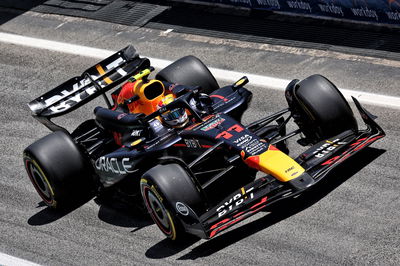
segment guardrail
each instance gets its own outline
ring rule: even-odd
[[[173,0],[179,2],[199,2],[244,7],[252,9],[288,12],[293,13],[317,16],[330,17],[338,19],[346,19],[369,22],[372,23],[382,23],[400,26],[400,0],[189,0],[191,1],[183,0]]]

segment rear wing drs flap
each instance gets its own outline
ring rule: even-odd
[[[150,61],[146,58],[140,58],[133,46],[130,45],[119,51],[83,72],[81,76],[75,77],[65,82],[27,104],[33,113],[33,116],[50,129],[53,130],[65,130],[50,121],[51,118],[66,114],[76,109],[102,94],[108,102],[106,92],[122,83],[138,72],[150,67]]]

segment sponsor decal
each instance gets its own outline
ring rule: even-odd
[[[132,130],[131,135],[133,137],[137,137],[141,136],[142,132],[142,130]]]
[[[400,13],[397,11],[393,12],[389,11],[386,11],[385,14],[386,14],[388,19],[391,20],[395,20],[400,21]]]
[[[350,150],[348,150],[344,151],[341,155],[335,156],[328,160],[322,163],[321,165],[330,165],[334,163],[343,161],[349,157],[355,152],[361,149],[380,138],[384,137],[380,135],[370,139],[364,138],[358,140],[350,145]]]
[[[127,174],[135,172],[134,166],[130,162],[130,158],[122,158],[122,160],[118,160],[117,158],[112,158],[103,156],[96,160],[95,166],[97,170],[116,174]]]
[[[92,85],[80,92],[75,94],[77,92],[86,86],[92,83],[89,78],[85,78],[72,85],[72,88],[63,90],[57,95],[55,95],[45,100],[46,106],[50,105],[66,97],[66,99],[57,104],[48,108],[54,113],[61,112],[67,110],[84,99],[93,94],[97,91],[96,87]],[[106,66],[106,72],[101,65],[96,65],[96,68],[100,75],[104,75],[107,71],[111,69],[116,68],[116,72],[123,76],[127,74],[122,68],[118,67],[125,59],[119,57],[115,60]],[[107,77],[104,77],[102,81],[97,81],[100,87],[105,87],[105,85],[113,83],[113,81]],[[98,75],[90,75],[93,80],[98,80]],[[106,83],[104,85],[103,81]]]
[[[360,17],[375,18],[376,21],[380,20],[379,19],[379,17],[376,11],[374,10],[368,9],[368,7],[362,7],[360,8],[352,8],[350,9],[352,12],[354,16]]]
[[[236,100],[238,98],[235,96],[229,96],[229,98],[225,98],[220,101],[216,102],[213,106],[213,109],[216,110],[221,107],[230,103]],[[212,97],[220,98],[216,95],[212,95],[214,96],[209,96]]]
[[[128,114],[126,113],[122,113],[117,116],[117,120],[120,120]]]
[[[46,106],[50,105],[56,102],[65,97],[69,97],[68,98],[55,105],[50,107],[49,109],[53,112],[60,112],[68,109],[81,101],[86,98],[90,95],[94,94],[97,90],[94,86],[91,86],[87,88],[83,91],[74,95],[73,94],[73,93],[78,91],[87,85],[91,83],[89,79],[84,79],[79,82],[74,84],[73,85],[71,90],[64,90],[59,93],[61,94],[55,95],[45,100],[45,102]]]
[[[195,128],[201,124],[202,123],[195,123],[185,128],[186,131],[194,130]]]
[[[259,153],[267,148],[267,146],[265,142],[261,142],[261,140],[255,139],[253,139],[253,136],[246,134],[233,141],[237,146],[238,147],[246,151],[246,154],[251,155],[251,156]]]
[[[181,202],[176,202],[176,210],[181,214],[184,216],[190,215],[189,214],[189,210],[187,206]]]
[[[246,190],[245,190],[243,186],[241,189],[241,193],[236,194],[222,205],[217,208],[218,217],[222,217],[223,216],[229,211],[233,209],[233,207],[239,206],[239,205],[243,204],[245,200],[249,198],[252,199],[255,197],[251,191],[255,188],[253,187],[252,187]]]
[[[248,143],[245,147],[244,149],[247,155],[251,156],[256,155],[265,150],[268,148],[266,144],[256,139],[254,139]]]
[[[256,0],[257,4],[262,6],[273,7],[279,9],[281,8],[279,1],[280,0]]]
[[[242,149],[247,146],[250,141],[251,141],[253,137],[247,134],[244,135],[233,141],[237,146],[238,147],[242,148]]]
[[[340,145],[347,144],[344,142],[339,142],[340,139],[336,139],[332,141],[327,141],[319,147],[313,152],[314,157],[318,158],[322,158],[334,150]]]
[[[184,139],[184,141],[187,147],[190,148],[201,148],[201,146],[198,140],[194,139]]]
[[[159,111],[161,114],[166,112],[167,110],[168,109],[164,106],[160,108],[159,107]]]
[[[203,123],[209,120],[214,117],[216,116],[214,115],[209,115],[207,116],[202,119],[204,121],[201,123],[195,123],[185,128],[185,130],[189,131],[190,130],[197,130],[199,126],[203,125]]]
[[[293,166],[285,170],[285,173],[289,173],[291,171],[295,169],[295,167]]]
[[[217,233],[222,231],[226,229],[240,221],[258,212],[264,208],[267,204],[268,197],[266,196],[265,196],[257,203],[252,206],[247,210],[236,214],[233,217],[224,219],[215,224],[210,227],[211,232],[210,233],[210,238],[214,237]]]
[[[385,23],[399,25],[400,21],[400,0],[386,0],[376,1],[370,0],[366,1],[334,0],[200,0],[204,2],[212,2],[218,4],[226,4],[234,6],[244,6],[252,9],[277,10],[294,13],[306,13],[318,16],[342,18],[365,21],[365,20],[371,23]],[[221,104],[216,105],[221,106]]]
[[[330,4],[318,4],[318,6],[322,12],[328,13],[336,15],[344,16],[344,13],[342,7],[335,5],[332,3]]]
[[[150,124],[151,128],[156,132],[160,131],[163,127],[162,123],[157,119],[155,119],[151,121]]]
[[[155,147],[167,139],[171,137],[171,135],[167,134],[166,134],[161,137],[155,142],[149,145],[144,146],[145,149],[147,150],[151,149]]]
[[[178,84],[173,83],[169,85],[168,89],[171,93],[173,90],[177,85]]]
[[[296,169],[295,166],[293,166],[285,170],[286,175],[287,174],[290,174],[291,177],[296,176],[298,173],[298,171],[291,173],[289,173]]]
[[[107,71],[108,70],[110,69],[117,68],[117,70],[116,70],[119,74],[123,76],[127,75],[127,72],[121,68],[119,67],[118,66],[122,64],[122,63],[126,61],[123,58],[119,57],[118,58],[106,66]]]
[[[216,117],[216,118],[210,121],[205,125],[200,128],[200,130],[204,131],[208,131],[216,127],[225,121],[225,119],[220,117]]]
[[[251,0],[229,0],[230,3],[237,4],[248,4],[246,5],[251,6]]]
[[[209,115],[203,118],[203,121],[207,121],[214,117],[220,117],[212,114],[210,115]]]
[[[286,1],[286,2],[289,7],[289,8],[296,9],[305,10],[311,13],[312,11],[312,7],[311,9],[310,3],[301,1]]]
[[[228,100],[228,99],[220,95],[210,95],[210,97],[215,98],[217,98],[223,100],[225,102],[229,101]]]

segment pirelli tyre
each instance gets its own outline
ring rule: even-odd
[[[69,135],[60,131],[52,133],[33,143],[24,150],[23,157],[25,167],[29,177],[35,188],[42,199],[47,206],[58,209],[73,205],[89,199],[92,193],[92,170],[86,163],[85,158]]]
[[[344,131],[349,130],[357,131],[357,123],[353,113],[348,103],[342,94],[332,82],[322,75],[313,75],[301,81],[294,80],[289,84],[286,90],[286,97],[290,108],[294,117],[295,121],[308,139],[315,143],[319,141],[336,135]]]
[[[156,74],[156,78],[160,80],[165,81],[182,85],[195,86],[199,86],[202,88],[201,92],[208,94],[215,90],[219,88],[219,86],[215,78],[204,63],[196,57],[192,56],[186,56],[179,59],[166,67]]]
[[[146,207],[150,215],[154,222],[163,233],[167,237],[172,240],[182,240],[186,234],[183,225],[178,217],[180,215],[188,215],[189,210],[203,210],[203,202],[200,193],[196,188],[188,173],[178,164],[168,164],[166,165],[158,165],[152,168],[144,174],[140,182],[142,196]]]

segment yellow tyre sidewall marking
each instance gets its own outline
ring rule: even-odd
[[[176,231],[174,222],[170,213],[165,207],[163,203],[163,199],[154,186],[155,185],[149,185],[147,180],[143,178],[142,178],[140,182],[144,185],[148,187],[160,202],[168,218],[170,226],[171,226],[171,235],[167,235],[171,240],[175,240],[176,238]],[[148,204],[146,201],[146,206],[148,206]],[[153,212],[154,212],[154,210],[150,210]],[[157,225],[159,224],[157,223],[156,223]],[[150,206],[149,208],[151,209]]]
[[[26,159],[31,163],[34,165],[41,175],[42,179],[43,178],[49,189],[51,194],[51,198],[50,200],[54,203],[51,205],[56,206],[56,202],[54,199],[54,191],[50,183],[47,178],[47,177],[44,173],[44,172],[36,161],[36,160],[32,158],[27,155],[24,155],[25,159]],[[35,181],[33,175],[32,178],[36,183],[36,179]],[[32,175],[32,173],[29,174]],[[35,185],[38,186],[38,184]]]

